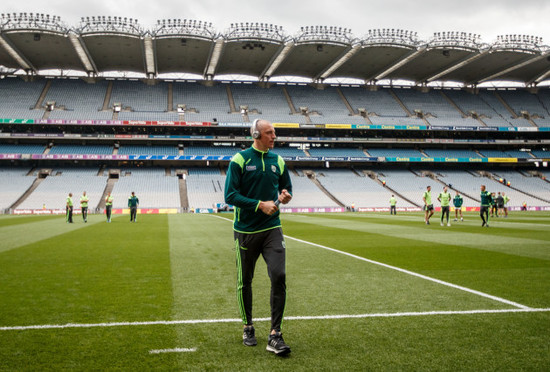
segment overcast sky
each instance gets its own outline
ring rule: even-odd
[[[294,35],[301,26],[320,25],[345,27],[351,29],[354,36],[361,37],[370,29],[385,28],[398,28],[418,32],[420,39],[427,40],[437,31],[461,31],[479,34],[484,42],[493,42],[497,35],[514,34],[524,34],[543,37],[545,45],[550,45],[550,1],[542,0],[359,0],[235,0],[231,1],[205,0],[116,0],[75,0],[71,1],[55,0],[29,0],[23,1],[3,0],[0,9],[2,13],[35,12],[60,16],[63,22],[77,27],[81,16],[104,15],[136,18],[143,27],[151,29],[158,19],[176,18],[201,20],[211,22],[216,30],[222,32],[233,22],[257,22],[272,23],[283,27],[287,34]]]

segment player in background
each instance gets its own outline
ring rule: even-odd
[[[87,223],[88,209],[89,198],[88,197],[86,191],[84,191],[80,198],[80,204],[82,216],[84,222]]]
[[[128,199],[128,206],[130,209],[130,222],[136,222],[137,214],[137,208],[139,205],[139,200],[137,196],[135,194],[132,190],[131,195]]]
[[[110,223],[111,221],[112,206],[114,198],[111,196],[111,192],[110,191],[105,199],[106,213],[107,222]]]
[[[482,227],[484,226],[489,227],[489,209],[491,208],[492,202],[492,197],[490,192],[486,191],[486,187],[485,185],[481,185],[481,192],[480,196],[481,200],[480,212],[480,216],[482,220]]]
[[[450,218],[449,214],[450,210],[450,202],[452,197],[450,193],[448,191],[447,187],[445,185],[442,192],[438,195],[437,199],[441,204],[441,220],[440,225],[444,227],[444,219],[446,215],[446,220],[447,226],[451,226],[449,219]]]
[[[501,217],[502,216],[504,212],[504,199],[500,192],[498,192],[498,195],[495,202],[497,209],[497,217],[499,217],[499,213]]]
[[[508,216],[508,208],[507,206],[510,199],[503,191],[502,194],[504,201],[504,210],[505,216],[503,217],[507,218]]]
[[[73,194],[71,193],[69,193],[67,198],[66,201],[66,222],[69,223],[73,223],[73,207],[74,207],[72,198]]]
[[[269,121],[256,119],[251,127],[251,134],[254,141],[251,147],[234,155],[229,165],[225,185],[225,202],[235,206],[234,222],[233,226],[237,268],[237,296],[240,314],[243,322],[243,344],[247,346],[257,346],[252,311],[252,284],[256,263],[260,255],[264,258],[271,283],[270,305],[271,309],[271,327],[266,350],[280,356],[290,354],[290,348],[283,340],[281,328],[286,301],[286,254],[285,243],[279,215],[279,203],[286,204],[292,199],[292,185],[288,169],[282,157],[272,152],[276,136],[274,127]]]
[[[490,194],[491,198],[490,205],[490,209],[491,217],[493,217],[496,215],[498,218],[498,212],[496,202],[496,196],[495,192],[493,192]]]
[[[460,213],[460,221],[463,221],[462,207],[463,203],[463,198],[457,190],[455,197],[453,199],[453,204],[455,208],[455,217],[454,221],[458,221],[458,217]]]
[[[394,195],[391,195],[390,200],[389,198],[390,208],[390,214],[392,215],[396,215],[396,205],[397,201]]]
[[[425,223],[429,225],[429,220],[434,213],[434,209],[432,201],[431,190],[431,186],[427,186],[427,190],[424,192],[423,197],[422,199],[424,203],[425,217]]]

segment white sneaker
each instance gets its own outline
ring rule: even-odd
[[[444,226],[444,223],[442,222],[439,224],[442,226]]]
[[[448,222],[447,225],[449,228],[451,226],[450,222]]]
[[[461,222],[465,221],[463,220],[465,219],[461,218]]]

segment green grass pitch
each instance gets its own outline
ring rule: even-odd
[[[314,371],[357,370],[485,371],[550,370],[550,213],[516,212],[508,218],[491,219],[491,228],[482,228],[479,216],[467,213],[464,220],[441,228],[437,214],[428,227],[419,213],[387,214],[299,214],[282,216],[287,249],[287,276],[288,298],[282,332],[293,351],[288,358],[279,358],[265,350],[269,327],[269,285],[264,262],[259,260],[254,283],[254,310],[258,347],[243,347],[235,291],[236,276],[230,215],[138,215],[138,223],[130,224],[128,216],[116,216],[109,225],[100,215],[90,215],[87,225],[76,215],[74,224],[66,224],[63,217],[0,216],[0,371],[42,370],[186,370]]]

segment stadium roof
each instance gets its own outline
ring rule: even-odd
[[[118,17],[84,17],[76,28],[67,26],[56,16],[27,13],[2,14],[0,21],[0,62],[4,74],[19,71],[37,75],[48,69],[79,71],[90,76],[98,76],[113,71],[142,74],[152,79],[162,74],[194,74],[210,80],[222,75],[244,75],[267,81],[276,77],[293,76],[320,82],[330,78],[352,78],[371,83],[387,79],[412,81],[420,85],[435,82],[457,82],[468,86],[487,82],[510,81],[531,85],[550,81],[550,48],[538,37],[523,35],[501,35],[492,43],[484,43],[479,35],[462,32],[437,32],[428,40],[420,40],[415,32],[395,29],[372,30],[362,37],[355,37],[349,29],[338,27],[308,26],[291,36],[277,25],[258,23],[235,23],[223,33],[217,32],[209,23],[192,20],[171,19],[158,21],[152,29],[145,29],[134,19]]]

